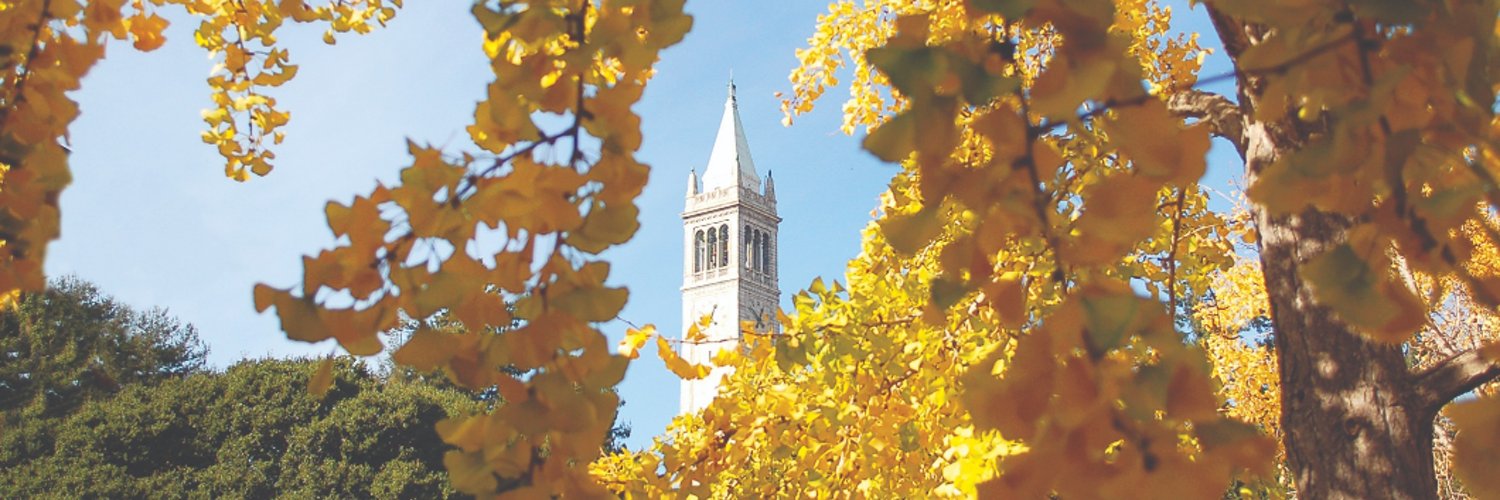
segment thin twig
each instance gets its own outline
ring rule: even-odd
[[[1173,218],[1173,229],[1170,249],[1167,256],[1168,282],[1169,312],[1173,317],[1175,322],[1178,304],[1176,286],[1176,258],[1181,236],[1181,220],[1183,216],[1186,188],[1178,188],[1176,199],[1176,208]]]
[[[455,191],[456,195],[455,199],[461,199],[471,194],[471,190],[475,189],[479,180],[490,176],[521,155],[529,154],[542,145],[551,145],[563,138],[572,136],[576,139],[576,135],[582,128],[575,125],[567,128],[555,134],[545,136],[520,148],[496,158],[492,164],[484,170],[467,175],[460,186]],[[580,96],[579,107],[582,105]]]
[[[1017,160],[1020,166],[1026,168],[1032,189],[1033,200],[1032,207],[1037,219],[1037,223],[1045,241],[1053,256],[1053,268],[1050,278],[1066,292],[1067,288],[1065,273],[1061,267],[1060,246],[1050,227],[1047,203],[1050,199],[1043,190],[1035,158],[1035,144],[1041,135],[1041,128],[1029,126],[1029,101],[1023,94],[1020,98],[1020,110],[1022,118],[1028,125],[1024,156]]]
[[[584,78],[580,72],[576,85],[576,107],[573,124],[555,134],[544,136],[520,148],[496,158],[490,166],[481,171],[467,175],[455,191],[455,200],[472,194],[471,190],[476,189],[479,180],[492,175],[516,158],[533,152],[543,144],[552,145],[564,138],[570,138],[572,149],[568,162],[571,167],[580,154],[582,122],[587,113],[584,107]],[[583,0],[579,11],[568,17],[574,24],[569,34],[574,37],[580,47],[585,44],[587,12],[590,7],[590,0]]]
[[[1108,111],[1122,107],[1141,105],[1153,99],[1159,99],[1161,95],[1189,90],[1233,79],[1244,79],[1254,76],[1281,73],[1321,55],[1348,42],[1357,40],[1353,34],[1326,42],[1284,62],[1262,68],[1246,69],[1237,69],[1197,80],[1191,84],[1170,86],[1169,90],[1155,93],[1149,92],[1128,99],[1103,101],[1102,105],[1064,121],[1045,121],[1034,128],[1047,132],[1075,121],[1085,121],[1102,115]]]

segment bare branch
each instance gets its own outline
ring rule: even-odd
[[[1243,119],[1238,105],[1221,95],[1215,93],[1193,89],[1188,89],[1172,94],[1167,100],[1167,108],[1175,115],[1195,118],[1208,125],[1211,134],[1227,139],[1233,143],[1241,158],[1245,157],[1246,145],[1243,132]]]
[[[1434,413],[1445,404],[1487,382],[1500,378],[1500,363],[1486,357],[1477,350],[1470,350],[1439,362],[1415,375],[1415,388],[1417,395],[1417,402],[1423,409]]]

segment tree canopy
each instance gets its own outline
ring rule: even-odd
[[[7,360],[0,368],[0,410],[9,424],[21,417],[46,418],[69,413],[88,400],[107,397],[129,384],[149,384],[198,372],[203,368],[207,351],[192,325],[183,323],[163,309],[139,311],[115,300],[92,284],[72,276],[55,279],[44,291],[22,294],[17,302],[0,315],[0,355]]]
[[[379,334],[411,319],[448,315],[455,328],[419,328],[391,349],[394,361],[420,371],[440,370],[461,387],[496,391],[507,403],[437,423],[452,488],[465,493],[729,496],[818,489],[873,496],[975,494],[988,497],[1207,497],[1225,494],[1426,498],[1458,486],[1438,477],[1448,437],[1461,486],[1481,495],[1499,495],[1500,398],[1451,403],[1500,377],[1500,352],[1492,326],[1500,296],[1495,99],[1499,5],[1495,0],[1202,0],[1212,33],[1171,36],[1172,11],[1151,0],[840,0],[832,3],[798,58],[784,106],[790,123],[849,75],[844,131],[866,130],[866,150],[901,167],[842,282],[819,280],[795,296],[778,334],[745,329],[742,348],[723,351],[713,364],[734,369],[717,400],[701,414],[683,415],[653,449],[599,458],[627,360],[653,340],[669,369],[688,379],[709,372],[674,355],[674,343],[700,341],[691,327],[680,335],[638,327],[613,354],[596,324],[614,318],[630,294],[605,284],[611,266],[599,253],[630,240],[638,227],[636,202],[651,170],[634,156],[645,139],[633,110],[663,49],[680,41],[693,25],[680,0],[479,1],[472,7],[495,78],[468,125],[470,144],[445,148],[413,143],[399,182],[326,207],[333,248],[304,258],[304,280],[291,288],[255,287],[256,309],[275,309],[289,338],[312,342],[333,338],[352,355],[371,356],[387,350]],[[233,180],[268,174],[287,114],[258,89],[284,84],[296,71],[274,34],[285,21],[326,24],[329,33],[364,32],[392,19],[400,1],[146,1],[52,0],[0,10],[6,65],[0,95],[0,291],[41,288],[45,244],[57,236],[57,196],[69,178],[62,141],[77,110],[66,97],[112,37],[147,51],[162,44],[160,9],[177,4],[203,21],[195,39],[217,61],[204,141],[217,147]],[[1212,138],[1223,140],[1243,159],[1244,212],[1211,212],[1201,183]],[[1200,75],[1198,35],[1217,37],[1234,68],[1226,74]],[[331,361],[310,377],[314,393],[338,390]],[[1233,82],[1231,96],[1206,92],[1204,82]]]
[[[374,498],[445,498],[454,495],[442,466],[443,445],[432,426],[441,419],[483,407],[463,391],[415,382],[385,381],[347,360],[338,363],[330,391],[318,399],[305,389],[319,363],[309,360],[246,360],[221,372],[202,372],[153,384],[132,383],[112,397],[91,401],[62,418],[11,430],[3,436],[6,451],[0,481],[6,491],[25,496],[43,496],[61,493],[91,497],[214,497],[333,496]],[[16,446],[29,441],[51,441],[49,446]]]
[[[0,333],[11,356],[4,388],[17,387],[0,408],[0,490],[19,496],[148,497],[264,497],[446,498],[455,496],[442,460],[447,449],[435,430],[438,421],[506,404],[492,392],[465,391],[442,376],[417,372],[407,367],[386,365],[383,374],[348,356],[326,363],[312,359],[245,359],[221,371],[206,370],[196,330],[157,308],[143,314],[107,296],[91,283],[69,276],[55,281],[45,293],[23,294],[17,307],[1,316],[5,326]],[[629,426],[614,426],[600,446],[615,453]],[[320,396],[307,389],[326,367],[328,381]]]

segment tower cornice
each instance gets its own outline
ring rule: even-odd
[[[685,209],[681,215],[683,220],[718,211],[737,209],[743,209],[773,219],[778,223],[782,220],[777,213],[775,201],[755,194],[742,191],[736,197],[732,190],[723,189],[716,192],[707,192],[689,196]]]

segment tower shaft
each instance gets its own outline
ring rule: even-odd
[[[758,332],[777,332],[776,309],[779,301],[777,249],[779,218],[773,189],[763,183],[755,169],[739,116],[732,82],[720,128],[699,188],[696,173],[690,174],[683,219],[684,227],[683,320],[684,330],[706,318],[709,324],[701,330],[703,340],[696,343],[683,342],[681,356],[691,363],[711,365],[713,355],[722,349],[740,349],[743,327]],[[683,413],[701,410],[712,400],[727,369],[715,367],[707,378],[682,381],[680,409]]]

